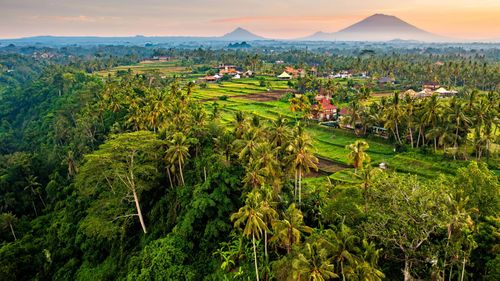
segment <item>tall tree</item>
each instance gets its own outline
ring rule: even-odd
[[[270,242],[275,242],[279,243],[279,245],[287,250],[287,253],[290,253],[294,244],[300,243],[302,233],[311,233],[313,229],[304,224],[302,211],[299,210],[293,202],[288,208],[282,215],[282,219],[277,220],[273,221],[272,225],[273,229],[273,236],[270,240]]]
[[[252,241],[254,256],[254,262],[256,278],[257,281],[259,280],[259,273],[257,260],[257,256],[256,245],[255,240],[260,238],[264,231],[269,231],[264,220],[264,215],[260,211],[260,206],[261,196],[258,190],[254,189],[253,191],[248,194],[244,206],[240,208],[237,212],[231,215],[231,220],[234,221],[234,226],[237,228],[244,226],[243,231],[243,235],[249,238],[251,237]]]
[[[169,163],[177,163],[179,170],[179,174],[181,181],[181,185],[185,185],[183,170],[184,163],[189,155],[189,147],[193,140],[188,138],[182,133],[175,133],[172,138],[168,143],[168,148],[165,156]]]
[[[365,152],[369,147],[368,143],[366,141],[362,140],[358,140],[351,144],[346,146],[346,148],[350,151],[348,155],[349,160],[351,161],[355,169],[355,173],[357,173],[358,169],[362,168],[365,162],[369,162],[371,160],[370,159],[369,155]]]
[[[17,240],[17,237],[15,233],[13,225],[17,222],[17,217],[13,214],[10,212],[6,213],[1,214],[0,219],[3,225],[3,228],[8,228],[10,231],[15,241]]]
[[[314,155],[312,151],[312,141],[309,135],[305,133],[302,127],[299,125],[295,128],[294,139],[289,145],[288,150],[289,154],[288,158],[289,164],[290,162],[295,173],[295,196],[299,195],[298,196],[299,206],[301,203],[301,199],[302,179],[304,172],[309,172],[311,168],[316,170],[318,169],[317,164],[319,161]]]
[[[79,173],[77,177],[77,184],[80,188],[83,194],[97,197],[96,206],[106,206],[106,202],[111,200],[127,202],[127,198],[131,197],[135,205],[136,213],[130,214],[122,214],[112,218],[104,218],[104,220],[109,220],[113,221],[120,218],[137,216],[141,225],[143,232],[147,233],[145,222],[140,205],[140,195],[142,191],[152,188],[157,171],[155,160],[159,155],[157,155],[160,142],[153,133],[145,131],[139,131],[114,136],[100,147],[97,151],[85,157],[86,161]],[[103,186],[107,186],[109,191],[103,190]],[[109,211],[113,214],[113,209]]]

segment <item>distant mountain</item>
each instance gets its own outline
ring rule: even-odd
[[[337,32],[329,33],[319,32],[302,39],[305,40],[332,41],[332,40],[341,41],[377,41],[404,40],[429,41],[441,42],[442,41],[449,41],[449,39],[428,32],[406,22],[394,16],[379,14],[375,14]]]
[[[216,42],[235,41],[240,42],[245,41],[266,40],[265,38],[254,34],[242,28],[236,28],[235,30],[222,36],[205,37],[187,36],[145,36],[139,35],[135,36],[113,37],[85,36],[40,36],[10,39],[0,39],[0,46],[9,44],[36,45],[52,46],[53,45],[149,45],[171,43],[177,42],[178,45],[184,42],[192,44],[198,44],[210,42]]]
[[[234,30],[233,31],[222,36],[222,37],[219,38],[223,40],[236,41],[248,41],[259,40],[263,40],[266,38],[257,35],[247,30],[240,27],[239,27]]]

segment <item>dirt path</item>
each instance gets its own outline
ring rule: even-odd
[[[317,177],[325,175],[329,175],[341,170],[348,168],[348,166],[343,164],[337,163],[328,159],[320,157],[318,157],[319,162],[317,166],[318,166],[318,172],[314,171],[312,171],[305,176],[308,177]]]

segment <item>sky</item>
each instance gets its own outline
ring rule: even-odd
[[[79,36],[93,35],[98,36],[130,36],[134,35],[157,36],[219,36],[229,32],[237,27],[242,27],[267,38],[291,39],[307,36],[318,31],[335,32],[375,13],[382,13],[396,16],[418,27],[433,33],[459,39],[500,39],[500,0],[341,0],[275,0],[271,1],[255,0],[83,0],[0,0],[0,38],[13,38],[44,35]]]

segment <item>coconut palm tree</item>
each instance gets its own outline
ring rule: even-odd
[[[346,271],[350,271],[352,271],[355,264],[356,257],[355,253],[357,250],[355,244],[358,238],[352,233],[351,229],[342,223],[339,229],[335,232],[331,230],[327,230],[325,234],[326,240],[326,247],[333,253],[333,257],[339,266],[341,270],[341,275],[343,280],[346,281]],[[345,267],[346,263],[348,263],[348,270]]]
[[[392,101],[389,107],[385,112],[385,116],[384,116],[386,121],[384,125],[384,127],[390,129],[393,133],[395,138],[398,143],[402,144],[402,143],[399,131],[399,124],[403,114],[400,105],[399,93],[394,93]]]
[[[189,151],[190,141],[183,133],[175,133],[171,139],[168,144],[168,148],[166,152],[166,156],[167,162],[172,163],[177,163],[179,170],[179,177],[180,175],[182,185],[185,185],[184,177],[183,172],[183,167],[184,163],[189,155]]]
[[[380,249],[377,249],[375,244],[364,239],[362,242],[362,252],[360,252],[359,256],[354,260],[355,266],[350,273],[346,274],[349,280],[379,281],[381,281],[385,276],[382,271],[377,268],[377,265],[380,253]]]
[[[295,194],[299,199],[299,206],[301,203],[301,197],[302,177],[304,172],[309,172],[311,168],[315,170],[318,169],[317,165],[319,162],[312,152],[312,141],[309,135],[304,132],[302,127],[299,124],[295,129],[294,140],[289,144],[288,151],[289,151],[288,162],[292,164],[292,167],[295,172]]]
[[[317,281],[321,281],[330,280],[339,276],[334,272],[334,265],[330,262],[327,250],[320,245],[316,243],[306,243],[304,246],[304,250],[300,253],[297,256],[292,262],[292,267],[294,271],[294,278],[297,278],[297,280],[301,280],[303,275],[306,280]]]
[[[270,240],[270,242],[277,242],[279,245],[287,250],[287,253],[290,253],[293,245],[300,242],[302,233],[311,233],[312,229],[304,224],[303,219],[303,213],[299,210],[293,202],[284,213],[282,219],[273,221],[272,225],[273,229],[273,236]]]
[[[436,128],[441,117],[442,111],[442,107],[437,95],[435,94],[428,99],[423,106],[422,111],[423,109],[422,120],[423,124],[430,126],[432,131],[432,129],[437,132]],[[434,144],[435,152],[437,149],[437,139],[440,134],[434,133],[428,134],[434,139]]]
[[[191,96],[194,90],[196,85],[193,81],[189,81],[185,86],[185,89],[187,96]]]
[[[250,161],[245,170],[245,174],[242,180],[245,186],[250,187],[253,189],[257,189],[259,187],[264,184],[265,180],[262,170],[254,161]]]
[[[348,155],[349,160],[352,162],[355,169],[356,174],[358,169],[362,168],[365,162],[370,162],[370,158],[368,154],[365,152],[369,147],[368,143],[366,141],[362,140],[358,140],[351,144],[346,146],[346,149],[350,150],[349,154]]]
[[[259,210],[263,215],[263,219],[267,226],[271,225],[273,221],[278,218],[278,214],[274,207],[275,203],[272,202],[273,194],[273,189],[266,186],[261,187],[262,196],[262,200],[260,201]],[[266,263],[268,263],[268,234],[269,230],[264,229],[264,243],[265,255]],[[266,281],[268,278],[268,272],[266,269]]]
[[[252,241],[254,256],[254,263],[256,276],[256,280],[259,281],[259,272],[258,268],[256,247],[255,240],[260,238],[264,231],[269,231],[264,220],[264,214],[261,213],[260,208],[261,195],[257,189],[255,189],[247,195],[247,198],[244,206],[240,208],[238,212],[231,215],[231,220],[234,221],[234,225],[237,229],[243,226],[243,235],[248,238],[252,237]]]
[[[460,130],[468,131],[468,126],[472,124],[471,119],[466,115],[465,110],[465,106],[455,98],[453,98],[450,103],[450,108],[451,112],[448,116],[448,121],[455,127],[454,146],[455,151],[458,149],[459,139],[460,138],[459,134]],[[456,154],[455,152],[454,156],[455,158]]]
[[[361,169],[359,173],[355,175],[361,180],[361,182],[363,190],[363,195],[365,203],[364,208],[365,213],[367,213],[369,196],[369,188],[373,181],[373,180],[377,174],[382,172],[383,171],[379,168],[375,168],[368,164],[366,164],[363,169]]]
[[[215,141],[215,146],[219,152],[223,154],[226,162],[228,164],[230,164],[231,160],[231,155],[233,151],[235,138],[231,132],[227,131],[225,131],[216,138],[214,139]]]
[[[16,241],[17,239],[13,226],[17,221],[17,217],[13,214],[10,212],[6,213],[3,213],[0,218],[4,228],[9,228],[14,239]]]

